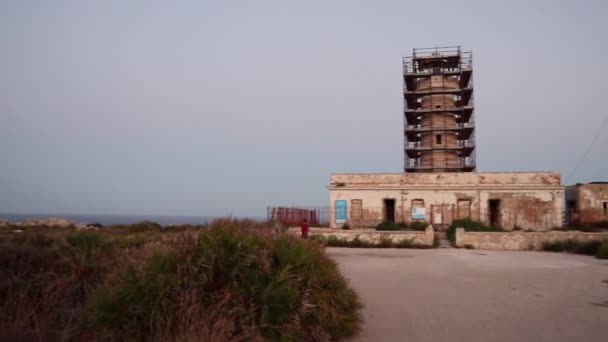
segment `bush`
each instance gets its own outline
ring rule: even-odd
[[[545,242],[542,245],[541,250],[545,251],[558,252],[567,252],[586,255],[595,256],[601,258],[597,255],[603,255],[601,251],[604,246],[608,244],[608,240],[600,241],[596,240],[590,241],[582,241],[571,239],[566,240],[560,240]]]
[[[387,221],[389,220],[385,221],[384,221],[377,225],[375,228],[377,231],[396,231],[400,230],[400,226],[394,222],[392,221]]]
[[[608,240],[604,240],[601,245],[598,249],[595,255],[597,259],[608,259]]]
[[[351,336],[359,330],[361,319],[359,311],[361,306],[356,295],[339,272],[334,262],[326,256],[317,243],[282,235],[219,227],[213,228],[202,234],[198,240],[179,249],[149,257],[144,267],[127,266],[100,291],[89,308],[91,322],[93,327],[108,336],[145,340],[172,335],[180,321],[173,318],[179,315],[179,299],[185,293],[195,296],[194,304],[203,308],[213,308],[219,305],[238,313],[239,321],[246,322],[248,326],[255,326],[260,335],[266,340],[303,339],[320,334],[330,339],[337,339]]]
[[[346,222],[342,225],[342,229],[345,230],[349,230],[351,229],[350,225]]]
[[[410,223],[409,228],[409,229],[417,231],[423,231],[429,226],[428,222],[424,221],[414,221]]]
[[[594,240],[593,241],[581,242],[577,244],[574,248],[573,252],[579,254],[590,255],[592,256],[597,254],[602,245],[602,241]]]
[[[467,231],[489,232],[496,231],[504,231],[503,227],[497,226],[489,226],[484,224],[484,223],[468,219],[457,219],[452,221],[452,224],[447,228],[446,234],[449,240],[453,244],[455,244],[455,238],[456,228],[463,228]]]
[[[600,221],[581,224],[582,223],[576,223],[567,225],[562,227],[557,227],[553,230],[573,230],[587,232],[591,232],[608,231],[608,221]]]
[[[202,229],[187,228],[170,234],[150,234],[149,227],[124,225],[116,230],[109,229],[97,232],[50,229],[28,231],[20,234],[0,232],[0,274],[6,275],[6,286],[0,287],[0,340],[155,340],[179,341],[194,340],[220,341],[231,340],[337,340],[350,337],[359,331],[361,324],[360,303],[358,297],[339,272],[336,264],[325,255],[322,244],[277,233],[273,226],[247,221],[223,220]]]
[[[546,241],[542,243],[541,250],[545,251],[556,252],[561,252],[565,251],[564,243],[561,241],[554,241],[550,242]]]

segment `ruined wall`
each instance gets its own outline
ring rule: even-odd
[[[439,182],[442,186],[459,187],[468,185],[491,186],[532,186],[536,187],[561,186],[561,180],[559,172],[486,172],[482,173],[470,172],[451,172],[447,173],[390,173],[334,174],[330,175],[330,186],[339,183],[344,183],[351,187],[356,186],[401,186],[406,184],[420,186],[436,186]]]
[[[390,239],[395,243],[408,240],[417,245],[432,247],[434,242],[434,230],[429,226],[425,231],[389,231],[361,230],[346,230],[326,228],[311,228],[309,234],[310,235],[321,235],[328,239],[332,235],[340,239],[351,241],[357,237],[363,241],[375,243],[379,243],[383,237]],[[289,228],[289,233],[293,235],[299,236],[300,232],[299,228]]]
[[[588,233],[575,231],[561,232],[557,231],[539,232],[467,232],[462,228],[457,228],[456,233],[456,246],[463,247],[469,245],[477,249],[508,250],[536,250],[541,248],[544,242],[561,241],[572,239],[581,241],[600,240],[608,239],[608,232],[592,233]]]
[[[608,221],[608,208],[604,208],[605,205],[608,206],[608,183],[604,184],[584,184],[577,186],[578,199],[577,204],[580,223],[591,223],[601,221]]]
[[[526,229],[547,230],[561,225],[561,215],[563,208],[563,190],[560,184],[559,174],[549,173],[439,173],[435,174],[354,174],[332,175],[330,190],[330,207],[339,199],[346,200],[349,208],[352,200],[362,200],[362,219],[351,220],[350,211],[348,216],[349,224],[354,227],[371,227],[384,219],[384,199],[395,199],[395,221],[400,222],[409,222],[413,221],[412,210],[414,202],[423,204],[425,211],[425,220],[440,229],[445,228],[456,218],[467,218],[488,223],[490,214],[488,204],[490,199],[500,200],[499,224],[507,229],[521,227]],[[330,219],[332,228],[336,226],[332,211]],[[466,210],[459,210],[463,203],[467,203]],[[461,217],[464,212],[467,217]]]

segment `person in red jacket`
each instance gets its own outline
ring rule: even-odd
[[[305,239],[308,237],[309,226],[308,228],[307,220],[305,219],[303,219],[301,225],[300,224],[301,232],[301,236],[304,240]]]

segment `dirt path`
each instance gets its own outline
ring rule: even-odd
[[[585,256],[553,253],[486,251],[455,249],[415,250],[393,249],[362,249],[330,248],[327,253],[338,262],[343,272],[363,299],[365,323],[364,330],[356,341],[509,341],[569,341],[608,341],[608,262]]]

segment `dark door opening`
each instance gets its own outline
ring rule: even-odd
[[[490,225],[499,225],[500,223],[499,215],[500,211],[500,200],[492,199],[490,200],[489,201],[489,221]]]
[[[384,199],[384,213],[385,215],[384,220],[387,221],[395,221],[395,200],[393,199]]]

